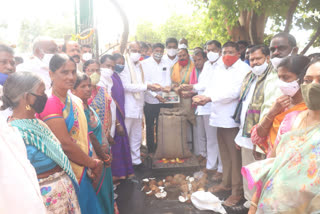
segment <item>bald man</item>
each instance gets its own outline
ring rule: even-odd
[[[53,55],[57,53],[58,51],[58,47],[56,43],[52,38],[48,37],[39,37],[34,40],[33,47],[33,57],[29,60],[23,63],[18,65],[16,69],[18,71],[16,72],[26,71],[35,73],[40,76],[43,80],[45,84],[46,88],[46,93],[49,94],[50,92],[51,84],[51,80],[49,76],[49,63]]]
[[[119,74],[122,81],[125,92],[125,123],[127,130],[129,138],[131,151],[132,162],[136,170],[142,167],[142,164],[140,156],[140,150],[142,138],[142,122],[143,116],[144,98],[144,94],[148,89],[153,91],[160,90],[157,86],[145,83],[144,78],[144,73],[141,65],[139,61],[141,54],[141,48],[138,42],[130,42],[128,53],[125,58],[126,61],[125,70]]]

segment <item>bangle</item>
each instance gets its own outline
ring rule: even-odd
[[[252,201],[250,201],[251,206],[255,207],[256,208],[257,208],[257,204]]]
[[[268,115],[266,115],[265,118],[270,121],[272,122],[273,120],[268,117]]]
[[[266,130],[269,130],[263,126],[262,123],[259,123],[259,126]]]
[[[103,161],[106,163],[108,163],[109,162],[111,158],[110,155],[106,155],[107,157],[108,158]]]

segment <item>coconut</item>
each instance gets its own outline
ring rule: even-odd
[[[150,179],[146,178],[142,180],[144,183],[148,183],[150,181],[148,180]]]
[[[160,182],[157,182],[158,187],[159,186],[163,186],[164,182],[162,181],[158,181]]]
[[[157,181],[155,180],[150,180],[149,182],[149,186],[156,185],[157,185]]]
[[[183,184],[185,185],[181,185],[180,188],[180,189],[183,193],[187,193],[189,190],[188,184]]]
[[[150,192],[146,192],[146,195],[150,196],[153,195],[153,191],[148,191]]]
[[[173,178],[172,176],[168,176],[165,178],[166,182],[170,182]]]
[[[169,182],[165,182],[164,185],[165,187],[169,187],[173,185]]]
[[[180,202],[185,203],[187,200],[185,197],[181,196],[179,196],[178,199]]]
[[[191,182],[195,181],[195,178],[194,177],[190,177],[189,176],[188,181]]]
[[[160,192],[155,194],[156,197],[162,199],[160,198],[165,198],[167,196],[167,192],[163,191],[165,192]]]

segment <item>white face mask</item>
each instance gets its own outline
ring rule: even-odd
[[[281,58],[275,57],[271,59],[271,62],[274,68],[277,69],[277,68],[280,63],[284,58]]]
[[[178,49],[187,49],[188,48],[186,44],[179,44],[178,47]]]
[[[278,82],[278,86],[284,95],[289,95],[287,96],[293,97],[297,92],[300,88],[298,81],[299,80],[295,80],[291,82],[285,82],[279,79]]]
[[[111,77],[113,74],[113,70],[112,70],[108,68],[100,68],[101,74],[101,76],[106,77]]]
[[[219,53],[213,52],[211,51],[207,53],[208,60],[211,62],[216,62],[214,61],[218,60],[219,56],[220,57]]]
[[[256,66],[255,65],[252,69],[252,71],[255,75],[259,76],[264,73],[264,72],[267,68],[268,67],[268,63],[265,61],[262,65]]]
[[[111,89],[113,85],[113,81],[111,77],[113,75],[114,71],[108,68],[100,68],[101,75],[100,77],[100,81],[97,85],[107,88],[109,94],[110,92],[111,94]]]
[[[172,57],[176,56],[178,52],[178,49],[167,49],[167,54]]]
[[[92,53],[87,52],[89,53],[85,53],[82,55],[82,59],[85,61],[91,60],[92,58]]]
[[[49,67],[50,60],[51,60],[54,55],[55,54],[44,54],[43,59],[42,57],[42,62]]]
[[[141,54],[139,53],[130,53],[130,57],[133,62],[135,62],[139,61],[139,60],[141,56]]]

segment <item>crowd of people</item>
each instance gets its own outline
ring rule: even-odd
[[[141,145],[145,129],[147,151],[151,156],[156,152],[158,139],[157,134],[159,113],[165,108],[171,109],[173,104],[167,104],[163,94],[173,92],[180,97],[179,108],[187,110],[188,140],[193,142],[192,150],[200,162],[205,164],[205,168],[211,179],[219,184],[207,189],[214,194],[229,192],[229,197],[222,203],[230,208],[244,201],[250,213],[312,213],[320,210],[320,54],[305,56],[299,55],[296,39],[288,33],[278,33],[273,37],[269,46],[261,44],[250,44],[245,41],[221,43],[215,40],[206,41],[205,46],[189,50],[187,39],[168,38],[165,44],[160,43],[130,42],[124,55],[116,50],[112,53],[94,57],[91,45],[80,45],[75,41],[67,41],[59,48],[54,39],[40,36],[33,42],[33,57],[18,64],[13,49],[5,44],[0,44],[0,124],[1,128],[0,139],[1,146],[0,155],[0,209],[6,213],[119,213],[114,198],[114,187],[123,180],[131,178],[137,170],[143,168]]]

